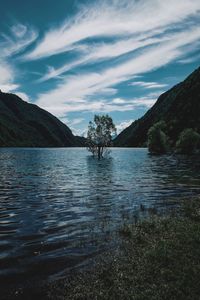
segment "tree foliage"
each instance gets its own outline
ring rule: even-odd
[[[200,146],[200,136],[197,132],[190,128],[189,128],[182,131],[176,144],[176,150],[178,153],[185,154],[190,154],[195,153]]]
[[[149,129],[148,134],[148,148],[150,153],[155,154],[163,154],[167,152],[168,148],[168,138],[164,131],[165,131],[166,127],[166,126],[165,122],[161,121],[157,123],[156,123]]]
[[[87,135],[88,151],[90,151],[93,155],[98,157],[98,160],[102,158],[106,150],[106,148],[111,146],[112,144],[112,137],[115,133],[116,135],[116,130],[115,126],[111,117],[107,115],[95,115],[94,118],[94,122],[90,121],[89,123]]]

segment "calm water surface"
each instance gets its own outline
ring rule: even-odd
[[[147,149],[113,149],[110,157],[101,161],[97,161],[90,157],[87,150],[80,149],[0,149],[0,283],[5,285],[20,284],[25,281],[30,282],[62,277],[69,270],[79,266],[113,243],[113,233],[122,223],[125,217],[135,214],[138,210],[141,203],[147,207],[155,207],[162,209],[170,205],[172,197],[176,203],[180,196],[200,194],[200,158],[192,157],[159,156],[155,157],[148,155]]]

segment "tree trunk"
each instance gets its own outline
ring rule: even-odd
[[[101,148],[102,147],[98,146],[98,160],[100,160],[101,156]]]

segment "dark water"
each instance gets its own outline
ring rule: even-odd
[[[164,208],[170,204],[173,198],[175,203],[180,196],[200,194],[200,158],[194,157],[185,157],[165,156],[155,157],[149,156],[146,149],[113,149],[110,157],[99,162],[90,157],[85,149],[0,149],[0,282],[4,285],[21,284],[64,276],[69,269],[79,266],[86,261],[107,247],[112,243],[113,232],[123,221],[125,217],[137,211],[141,203],[147,207],[155,206],[159,208]]]

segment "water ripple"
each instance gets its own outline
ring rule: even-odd
[[[200,194],[200,159],[195,157],[162,156],[154,157],[147,154],[147,149],[113,149],[111,157],[100,162],[95,160],[83,149],[0,149],[0,280],[6,284],[13,283],[20,284],[26,279],[32,280],[36,275],[38,280],[55,276],[64,276],[66,271],[81,264],[107,247],[113,242],[113,232],[123,221],[124,216],[133,215],[143,203],[146,207],[155,206],[159,208],[176,204],[180,195],[185,196]]]

